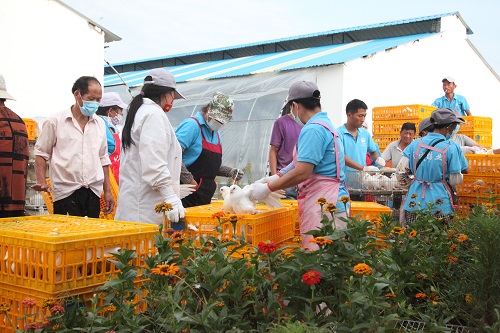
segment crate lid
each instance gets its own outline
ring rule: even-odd
[[[61,215],[43,215],[39,216],[32,216],[8,218],[0,219],[0,234],[2,238],[8,237],[15,238],[29,239],[51,243],[58,243],[67,241],[98,238],[130,234],[153,233],[159,230],[158,225],[144,223],[90,218]]]

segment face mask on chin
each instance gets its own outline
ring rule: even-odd
[[[80,92],[80,99],[82,100],[82,104],[81,107],[79,104],[80,111],[84,116],[88,116],[89,117],[93,115],[97,111],[99,107],[99,103],[94,101],[87,101],[83,100]]]
[[[290,108],[290,111],[294,118],[294,121],[300,126],[302,127],[306,124],[302,123],[302,122],[298,116],[298,112],[297,110],[297,114],[296,116],[294,112],[293,111],[293,102]]]
[[[114,125],[118,125],[120,122],[122,118],[122,116],[118,114],[117,113],[114,117],[110,118],[112,124]]]
[[[456,128],[453,130],[452,135],[457,134],[460,128],[460,126],[461,125],[457,124]]]
[[[173,101],[172,99],[172,103],[168,103],[168,102],[164,105],[163,110],[166,114],[168,112],[172,109],[173,105],[173,103],[172,105]],[[168,101],[167,98],[167,94],[165,97],[166,101]]]

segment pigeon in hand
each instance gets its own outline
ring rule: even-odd
[[[222,211],[229,214],[235,213],[233,209],[232,204],[230,192],[230,188],[227,186],[222,186],[219,191],[223,199],[223,202]]]
[[[244,191],[237,185],[232,185],[230,188],[230,192],[229,196],[231,200],[231,204],[233,209],[236,214],[256,214],[255,203],[250,200],[250,189],[248,188]]]

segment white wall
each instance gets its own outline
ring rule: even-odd
[[[471,47],[465,38],[465,29],[462,34],[446,31],[410,44],[402,45],[394,49],[378,53],[365,59],[362,58],[347,62],[344,69],[343,105],[353,98],[358,98],[366,102],[369,108],[368,121],[371,122],[371,107],[410,104],[425,104],[430,105],[437,98],[444,95],[441,79],[449,75],[457,80],[456,94],[465,96],[470,106],[473,115],[493,117],[493,133],[500,131],[500,106],[496,103],[492,103],[486,96],[492,92],[500,92],[500,82]],[[493,134],[493,147],[500,147],[500,136]]]
[[[75,102],[71,90],[73,84],[80,76],[87,75],[94,76],[103,83],[104,33],[96,31],[81,17],[52,0],[0,0],[0,31],[2,31],[2,50],[0,54],[0,71],[5,77],[8,91],[13,95],[16,101],[7,101],[6,105],[22,117],[46,116],[69,107]]]

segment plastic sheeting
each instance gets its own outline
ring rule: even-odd
[[[173,109],[167,114],[174,128],[178,126],[181,121],[193,115],[208,103],[214,92],[219,91],[232,97],[235,104],[232,120],[220,129],[223,151],[222,165],[243,169],[245,173],[241,183],[251,183],[265,175],[268,171],[269,142],[274,122],[279,116],[289,88],[292,83],[298,80],[316,81],[316,69],[309,69],[295,71],[267,73],[256,75],[232,78],[213,80],[194,81],[178,84],[177,89],[185,96],[187,100],[175,100]],[[118,91],[127,103],[130,99],[130,95],[123,88],[115,85],[114,89],[106,89],[106,91]],[[131,89],[134,96],[140,91],[140,87]]]

